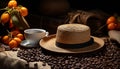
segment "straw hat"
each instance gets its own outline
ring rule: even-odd
[[[88,26],[81,24],[65,24],[58,26],[57,31],[57,33],[52,35],[50,35],[41,39],[39,43],[41,47],[47,50],[60,53],[82,53],[91,52],[99,49],[103,47],[104,45],[104,41],[101,39],[97,37],[91,36],[90,33],[90,28]]]

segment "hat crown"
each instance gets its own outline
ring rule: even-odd
[[[64,24],[59,26],[58,25],[56,37],[56,42],[67,44],[77,44],[84,43],[90,40],[90,28],[88,26],[81,24]]]
[[[80,24],[64,24],[57,27],[59,28],[57,29],[61,30],[73,32],[80,32],[85,31],[91,28],[88,27],[88,26]]]

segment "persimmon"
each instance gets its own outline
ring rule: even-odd
[[[113,23],[111,23],[107,25],[107,28],[110,30],[114,30],[116,28],[117,24]]]
[[[28,9],[25,7],[20,7],[19,9],[21,16],[27,16],[28,14]]]
[[[19,38],[22,40],[24,39],[24,38],[23,34],[20,33],[15,36]]]
[[[1,17],[1,22],[5,24],[6,23],[10,20],[10,16],[9,13],[6,12],[2,14]]]
[[[107,23],[108,24],[112,23],[116,23],[117,19],[116,20],[115,16],[110,16],[107,20],[106,24]]]
[[[9,44],[10,48],[14,48],[18,47],[17,41],[16,41],[12,39],[9,43],[8,46]]]
[[[8,7],[10,8],[15,7],[17,7],[17,1],[15,0],[10,0],[8,3]]]

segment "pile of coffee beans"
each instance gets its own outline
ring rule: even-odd
[[[90,53],[78,54],[63,54],[51,52],[43,49],[41,47],[37,48],[26,49],[22,48],[18,51],[18,57],[21,57],[19,58],[24,59],[29,62],[36,61],[40,61],[44,62],[43,66],[45,66],[46,63],[51,66],[52,69],[120,69],[120,48],[116,47],[118,46],[115,42],[111,42],[111,39],[110,41],[107,37],[105,40],[104,38],[105,43],[104,47],[100,50],[95,52]]]

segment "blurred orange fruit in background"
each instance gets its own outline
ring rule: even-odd
[[[7,14],[6,12],[2,14],[1,17],[1,21],[2,23],[6,23],[10,20],[10,16],[8,12]]]
[[[27,16],[28,14],[28,9],[25,7],[20,7],[19,9],[21,16]]]
[[[20,31],[18,30],[15,30],[11,31],[12,36],[15,37],[16,35],[20,33]]]
[[[17,41],[13,40],[11,40],[8,45],[11,47],[9,48],[16,48],[18,46]]]
[[[15,7],[17,7],[17,1],[15,0],[10,0],[8,3],[8,7],[10,8]]]
[[[24,35],[20,33],[15,36],[19,38],[22,40],[24,39]]]
[[[18,45],[20,44],[22,40],[19,38],[16,37],[12,39],[16,41]]]
[[[110,30],[114,30],[116,28],[117,24],[113,23],[111,23],[107,25],[107,28]]]
[[[116,23],[117,20],[116,20],[115,16],[110,16],[107,20],[106,24],[107,23],[108,24],[112,23]]]
[[[8,35],[4,35],[6,36],[3,36],[2,41],[3,43],[8,44],[10,40],[10,37]]]
[[[9,28],[12,28],[14,26],[12,20],[13,19],[10,19],[9,26]]]

